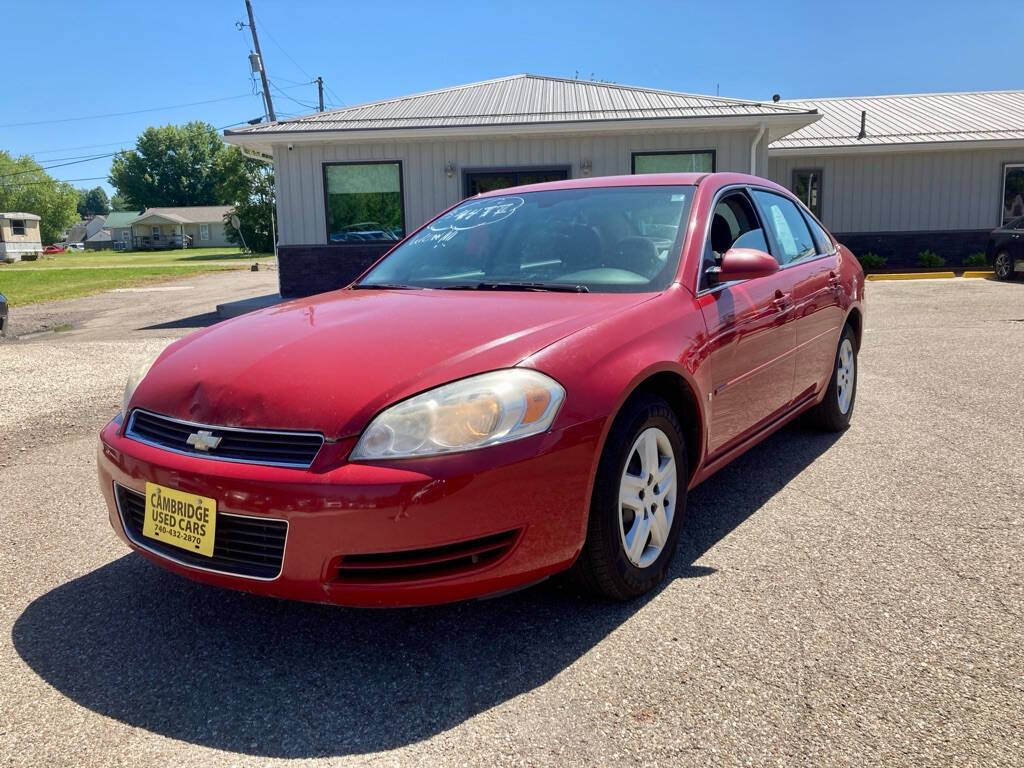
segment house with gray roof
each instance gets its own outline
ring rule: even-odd
[[[219,247],[233,245],[228,239],[224,219],[233,209],[227,205],[208,206],[152,207],[128,220],[119,219],[120,229],[128,228],[131,247],[135,250],[158,250],[197,247]]]
[[[1024,190],[1024,92],[758,102],[599,82],[527,75],[517,75],[225,131],[225,140],[275,164],[281,290],[284,295],[302,295],[345,284],[407,233],[466,196],[514,185],[566,178],[679,171],[739,171],[771,178],[795,191],[854,250],[865,246],[898,262],[927,247],[949,256],[951,265],[971,251],[984,249],[986,235],[1014,205],[1014,189]]]

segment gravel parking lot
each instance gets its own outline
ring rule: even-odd
[[[504,598],[429,609],[362,611],[286,603],[203,587],[175,577],[128,553],[109,529],[94,472],[96,433],[118,407],[125,375],[134,362],[205,321],[221,275],[188,278],[193,291],[108,295],[25,311],[79,318],[73,331],[0,342],[0,494],[4,532],[0,549],[0,765],[437,765],[935,765],[1020,766],[1024,752],[1024,438],[1024,284],[961,279],[870,284],[854,426],[838,438],[790,426],[699,487],[692,496],[684,541],[665,586],[648,599],[617,606],[581,599],[556,580]],[[231,298],[273,290],[274,275],[235,273]]]

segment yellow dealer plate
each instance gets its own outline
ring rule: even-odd
[[[213,556],[216,519],[216,501],[211,498],[186,493],[167,487],[147,482],[143,535],[149,538],[209,557]]]

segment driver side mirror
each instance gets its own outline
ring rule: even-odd
[[[716,282],[724,282],[754,279],[774,274],[779,268],[778,262],[769,254],[761,250],[749,248],[731,248],[723,256],[720,264],[707,268],[707,274]]]

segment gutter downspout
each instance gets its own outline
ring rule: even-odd
[[[750,175],[756,175],[757,148],[766,131],[766,124],[762,121],[760,124],[759,130],[752,142],[750,153]]]

